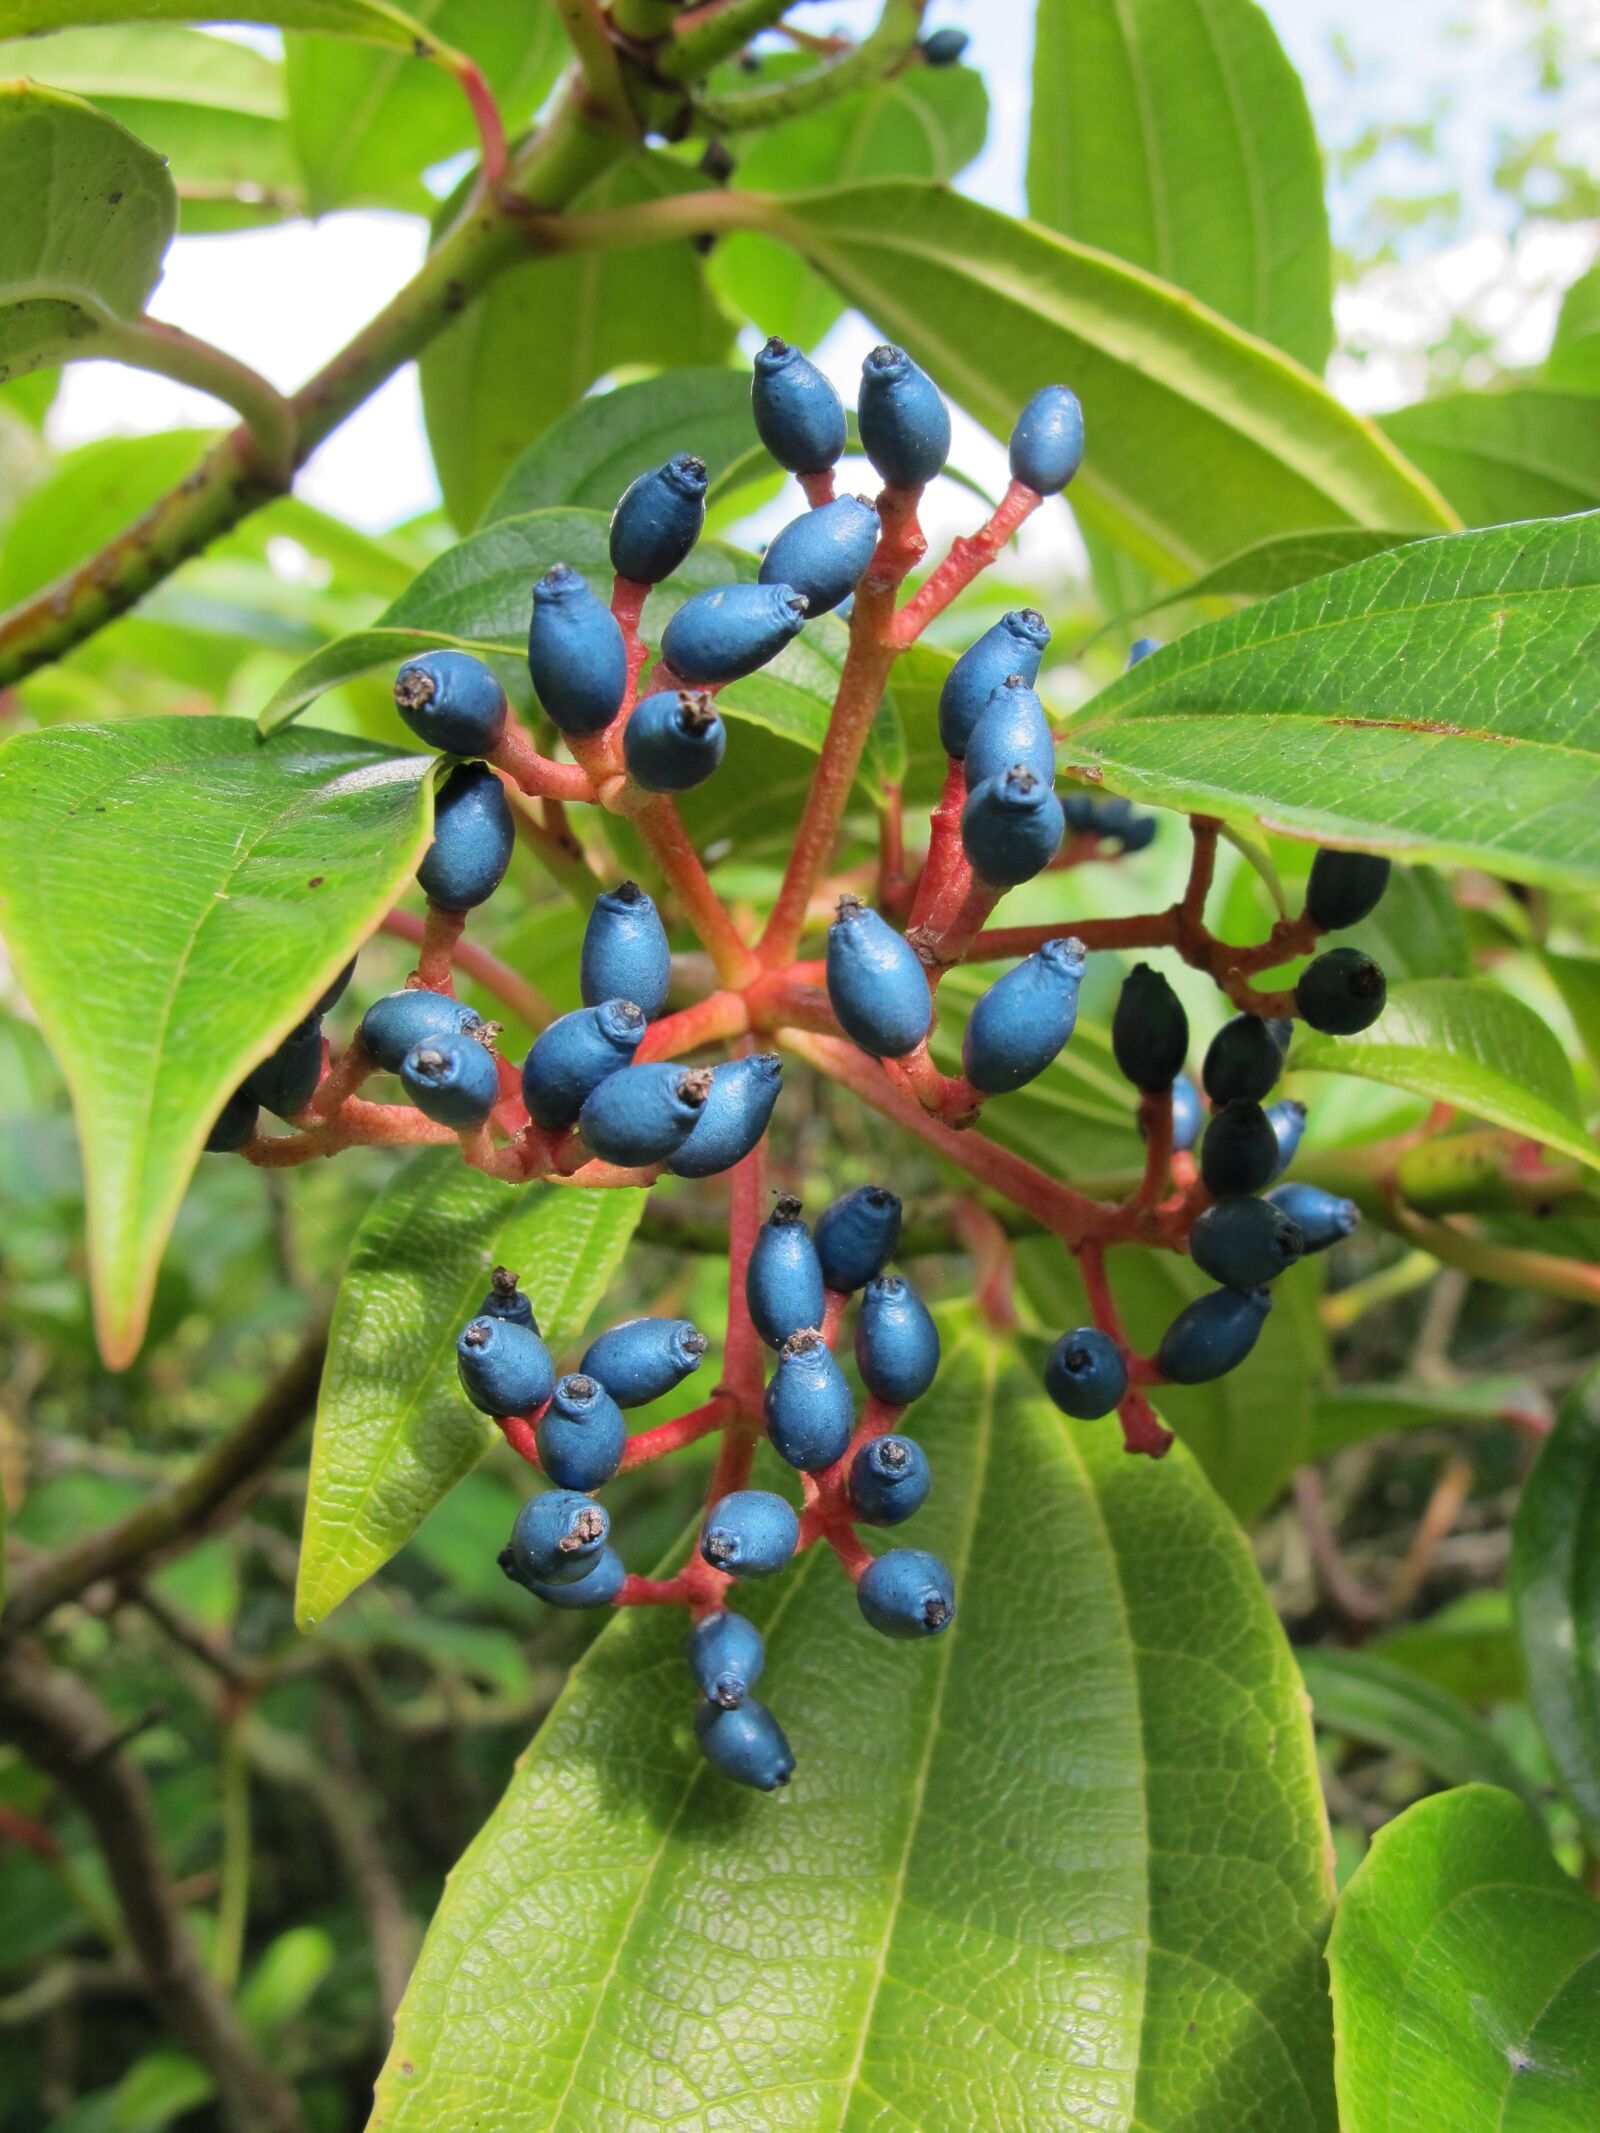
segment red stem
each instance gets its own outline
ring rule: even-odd
[[[994,562],[1009,539],[1043,501],[1042,496],[1014,479],[990,519],[973,535],[955,539],[948,555],[896,617],[894,628],[895,644],[902,649],[914,643],[929,623]]]
[[[713,889],[673,802],[665,796],[654,796],[635,818],[638,827],[694,932],[712,958],[723,986],[738,988],[749,982],[759,967],[756,956],[740,936],[729,913]]]
[[[466,927],[466,913],[445,910],[430,902],[422,932],[416,975],[420,985],[432,991],[454,996],[452,962]]]
[[[724,1394],[713,1394],[710,1400],[697,1409],[632,1436],[624,1452],[619,1471],[625,1472],[686,1447],[723,1426],[736,1404]]]
[[[597,797],[594,781],[580,765],[557,762],[539,752],[521,725],[511,719],[494,753],[487,759],[494,768],[510,778],[520,791],[534,797],[581,803],[594,803]]]
[[[457,941],[452,951],[453,966],[470,976],[520,1020],[538,1032],[555,1020],[558,1011],[526,980],[510,966],[463,935]],[[382,922],[379,930],[420,946],[424,940],[424,921],[401,909],[390,910]]]
[[[751,1017],[745,996],[737,991],[720,990],[685,1008],[650,1024],[635,1056],[638,1063],[673,1059],[701,1047],[740,1036],[750,1029]]]

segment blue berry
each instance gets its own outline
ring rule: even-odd
[[[736,1708],[725,1708],[706,1700],[697,1705],[694,1722],[697,1741],[707,1760],[724,1775],[751,1788],[769,1792],[789,1784],[796,1760],[781,1727],[771,1713],[753,1698],[745,1698]]]
[[[469,758],[490,755],[504,734],[508,711],[506,696],[497,676],[482,660],[459,650],[441,649],[418,656],[401,667],[394,683],[394,701],[406,726],[428,745],[448,755]]]
[[[700,1553],[710,1566],[737,1577],[759,1577],[774,1574],[786,1565],[797,1549],[800,1520],[791,1505],[782,1497],[770,1491],[747,1489],[727,1494],[710,1506],[700,1535]]]
[[[542,708],[559,730],[569,735],[590,736],[604,731],[619,714],[627,684],[626,650],[620,625],[579,574],[566,564],[556,564],[535,586],[527,652],[530,677]]]
[[[204,1145],[207,1152],[236,1152],[253,1136],[259,1120],[259,1105],[241,1089],[236,1091],[229,1097],[214,1121]]]
[[[1123,982],[1112,1022],[1112,1047],[1117,1064],[1124,1076],[1143,1092],[1153,1094],[1170,1087],[1183,1065],[1188,1049],[1188,1020],[1177,995],[1164,976],[1147,964],[1135,965]]]
[[[751,398],[755,427],[763,445],[780,466],[797,473],[819,473],[833,465],[845,451],[847,436],[845,410],[833,386],[798,349],[773,336],[755,356]]]
[[[955,1613],[954,1584],[949,1568],[936,1556],[921,1550],[895,1549],[873,1560],[856,1585],[859,1608],[870,1626],[887,1636],[904,1640],[938,1634],[947,1628]]]
[[[424,1041],[407,1054],[401,1063],[400,1077],[408,1098],[431,1121],[461,1131],[485,1124],[499,1096],[498,1066],[494,1055],[472,1035],[449,1035]]]
[[[881,1272],[895,1251],[901,1232],[902,1201],[886,1187],[875,1185],[858,1188],[834,1200],[818,1220],[815,1229],[815,1245],[826,1288],[845,1295],[863,1288]]]
[[[627,1444],[627,1428],[617,1402],[597,1379],[582,1373],[572,1373],[558,1380],[534,1434],[542,1468],[557,1488],[587,1492],[598,1488],[615,1475]]]
[[[340,1001],[354,976],[358,959],[352,956],[315,1003],[313,1012],[319,1015],[326,1015]]]
[[[557,1488],[532,1498],[519,1510],[502,1564],[517,1581],[566,1586],[588,1578],[598,1567],[609,1535],[609,1518],[603,1507],[581,1494]]]
[[[1173,1149],[1180,1152],[1191,1150],[1198,1139],[1204,1120],[1204,1110],[1199,1091],[1187,1075],[1179,1074],[1171,1084]],[[1276,1105],[1269,1110],[1269,1117],[1286,1106]]]
[[[477,1316],[505,1320],[538,1333],[539,1328],[530,1300],[520,1288],[518,1274],[502,1266],[497,1266],[493,1271],[490,1288],[480,1305]]]
[[[1128,1376],[1125,1358],[1116,1341],[1096,1327],[1078,1327],[1064,1332],[1053,1345],[1044,1368],[1044,1386],[1050,1398],[1062,1413],[1079,1420],[1097,1420],[1115,1409],[1128,1391]]]
[[[706,1700],[725,1711],[739,1707],[759,1680],[765,1666],[765,1643],[759,1631],[742,1616],[721,1608],[697,1622],[688,1639],[687,1650],[690,1669]]]
[[[953,28],[943,28],[932,33],[918,42],[923,62],[934,69],[957,65],[967,49],[971,39],[966,32]]]
[[[826,938],[826,982],[829,999],[841,1026],[859,1047],[879,1057],[899,1057],[914,1049],[926,1035],[933,1017],[933,1003],[923,966],[909,943],[874,911],[849,894],[839,899],[838,915]]]
[[[241,1085],[240,1093],[257,1105],[285,1119],[293,1117],[309,1103],[321,1077],[323,1058],[321,1014],[314,1012],[295,1026],[269,1057],[252,1070]]]
[[[404,1056],[422,1042],[442,1036],[467,1033],[483,1027],[481,1017],[467,1004],[446,995],[415,986],[384,996],[366,1010],[358,1030],[359,1042],[376,1067],[397,1074]]]
[[[1250,1014],[1239,1014],[1222,1025],[1209,1044],[1201,1073],[1206,1094],[1215,1105],[1238,1099],[1261,1102],[1281,1076],[1284,1054],[1268,1023]]]
[[[1130,670],[1145,659],[1162,649],[1163,641],[1147,636],[1136,639],[1130,647],[1126,663],[1126,669]]]
[[[630,1064],[646,1029],[645,1015],[630,999],[613,999],[561,1016],[541,1034],[530,1049],[522,1069],[522,1091],[527,1110],[538,1125],[550,1131],[562,1131],[575,1124],[585,1100],[607,1077]]]
[[[616,1551],[609,1547],[604,1548],[595,1567],[575,1583],[549,1583],[529,1578],[521,1578],[513,1571],[508,1572],[539,1598],[550,1605],[569,1610],[592,1609],[610,1605],[617,1599],[626,1575],[625,1566]]]
[[[552,1394],[556,1374],[548,1351],[537,1332],[503,1318],[482,1315],[469,1323],[457,1341],[458,1375],[467,1399],[482,1412],[497,1417],[529,1414],[542,1407]]]
[[[755,1330],[766,1344],[779,1349],[794,1333],[821,1326],[825,1309],[823,1274],[816,1247],[801,1217],[800,1201],[784,1193],[777,1198],[771,1215],[759,1230],[746,1267],[746,1301]]]
[[[468,762],[450,772],[435,798],[435,837],[417,870],[417,882],[432,903],[452,913],[470,910],[488,900],[505,876],[515,842],[515,828],[509,804],[497,775],[482,763]]]
[[[1359,852],[1324,849],[1317,852],[1311,868],[1304,903],[1305,915],[1322,931],[1339,930],[1359,923],[1377,907],[1387,889],[1392,863],[1385,857]]]
[[[1031,608],[1008,612],[957,659],[941,688],[939,704],[939,731],[941,743],[951,758],[963,759],[973,728],[994,693],[1014,673],[1030,686],[1036,682],[1043,654],[1052,635],[1041,614]]]
[[[705,462],[692,454],[677,454],[662,466],[638,476],[619,500],[610,524],[609,552],[613,570],[622,578],[651,586],[672,575],[686,559],[699,538],[704,525],[707,472]]]
[[[1081,466],[1084,452],[1084,421],[1082,407],[1076,395],[1064,385],[1041,387],[1022,410],[1009,441],[1009,464],[1012,477],[1043,496],[1058,494],[1067,487]]]
[[[1297,1013],[1311,1028],[1325,1034],[1349,1035],[1361,1032],[1378,1019],[1386,1001],[1386,982],[1382,969],[1371,957],[1349,946],[1328,950],[1309,963],[1298,979],[1294,991]]]
[[[712,1084],[710,1069],[689,1069],[663,1062],[625,1067],[602,1082],[584,1102],[579,1115],[579,1132],[596,1156],[624,1167],[649,1166],[664,1162],[687,1138],[697,1122]]]
[[[688,1320],[643,1317],[626,1321],[600,1334],[586,1349],[579,1368],[584,1375],[600,1382],[619,1408],[634,1408],[661,1398],[699,1368],[708,1346],[706,1339]]]
[[[672,615],[662,636],[662,659],[678,678],[690,684],[724,684],[747,676],[769,663],[800,630],[807,614],[805,597],[784,583],[736,583],[693,595]]]
[[[1197,1384],[1218,1379],[1240,1365],[1253,1349],[1271,1304],[1270,1291],[1262,1287],[1247,1294],[1219,1287],[1190,1303],[1166,1329],[1157,1352],[1157,1365],[1164,1377],[1176,1384]]]
[[[1232,1195],[1218,1200],[1196,1219],[1190,1235],[1190,1253],[1196,1265],[1213,1280],[1230,1288],[1248,1292],[1266,1285],[1294,1264],[1302,1254],[1305,1240],[1297,1224],[1269,1200]]]
[[[870,1394],[886,1405],[903,1408],[921,1397],[935,1380],[940,1354],[940,1340],[933,1317],[910,1283],[893,1274],[883,1274],[868,1284],[863,1292],[855,1329],[855,1355],[862,1380]]]
[[[1260,1103],[1235,1098],[1214,1111],[1201,1143],[1200,1174],[1208,1192],[1217,1197],[1256,1193],[1269,1183],[1276,1173],[1279,1151],[1277,1136]]]
[[[1061,805],[1049,783],[1021,764],[983,783],[970,792],[961,815],[962,845],[975,873],[992,886],[1013,887],[1044,871],[1061,845],[1065,826]]]
[[[848,1485],[851,1504],[859,1520],[878,1526],[893,1526],[905,1522],[919,1510],[930,1492],[931,1474],[925,1453],[911,1438],[887,1434],[862,1446],[851,1463]]]
[[[1068,938],[1049,941],[989,987],[977,1002],[968,1021],[963,1041],[963,1066],[968,1079],[986,1095],[1014,1091],[1036,1078],[1056,1057],[1073,1034],[1086,956],[1080,941]]]
[[[1266,1197],[1300,1229],[1305,1253],[1323,1251],[1352,1234],[1359,1222],[1359,1210],[1353,1201],[1335,1196],[1310,1185],[1293,1182],[1278,1187]]]
[[[1154,815],[1134,815],[1114,834],[1125,855],[1131,855],[1148,848],[1155,840],[1161,826]]]
[[[651,792],[680,792],[693,789],[710,777],[723,761],[727,733],[710,694],[688,689],[655,692],[638,703],[623,729],[624,756],[628,772],[638,785]]]
[[[782,1065],[778,1054],[763,1052],[725,1063],[713,1070],[711,1088],[698,1122],[685,1142],[668,1159],[668,1169],[676,1176],[700,1178],[723,1173],[750,1153],[759,1141],[770,1120],[781,1087]]]
[[[809,617],[832,611],[851,593],[872,559],[880,532],[876,507],[865,499],[845,496],[800,515],[781,530],[768,547],[758,572],[762,583],[789,586],[807,599]]]
[[[1036,691],[1018,675],[1012,675],[993,693],[970,734],[964,760],[969,791],[987,780],[1003,777],[1013,765],[1023,765],[1047,786],[1053,785],[1056,764],[1054,736]]]
[[[604,892],[596,899],[585,927],[580,960],[580,993],[585,1004],[592,1007],[610,999],[635,1002],[647,1020],[657,1016],[666,1002],[670,983],[670,952],[666,934],[652,898],[632,880],[625,880],[615,890]]]
[[[769,1442],[788,1464],[813,1474],[835,1464],[846,1452],[854,1427],[854,1405],[849,1388],[820,1332],[801,1329],[785,1342],[764,1400]]]
[[[950,413],[933,382],[900,347],[882,343],[865,358],[858,402],[858,423],[864,452],[889,488],[904,490],[918,490],[942,471],[951,443]]]
[[[1304,1133],[1307,1115],[1305,1104],[1292,1099],[1284,1099],[1266,1107],[1266,1114],[1273,1127],[1278,1143],[1278,1157],[1273,1176],[1282,1176],[1294,1159]]]

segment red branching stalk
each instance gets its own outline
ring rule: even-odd
[[[648,650],[640,635],[640,622],[644,605],[652,589],[649,585],[617,576],[613,582],[611,609],[622,631],[627,659],[627,680],[621,718],[625,720],[636,702],[640,675],[648,656]]]
[[[1018,1318],[1014,1297],[1014,1269],[1011,1243],[1000,1223],[982,1203],[968,1194],[957,1201],[952,1216],[954,1230],[974,1262],[974,1299],[980,1314],[991,1327],[1002,1333],[1016,1329]]]
[[[894,636],[897,647],[904,648],[914,643],[925,628],[998,557],[1003,547],[1044,499],[1037,493],[1014,479],[993,515],[976,534],[955,539],[948,555],[896,617]]]
[[[416,974],[418,983],[429,990],[454,995],[452,963],[466,926],[466,913],[448,911],[430,902],[422,934]]]
[[[488,760],[492,767],[510,779],[520,791],[531,797],[592,804],[597,796],[594,780],[581,766],[556,761],[541,754],[517,721],[509,719],[504,735]]]
[[[729,1300],[724,1362],[724,1387],[734,1403],[740,1423],[761,1423],[765,1372],[763,1347],[750,1316],[745,1293],[749,1259],[766,1213],[767,1177],[765,1137],[734,1169],[730,1177],[729,1262]]]
[[[1139,1209],[1155,1209],[1167,1191],[1171,1171],[1173,1132],[1172,1094],[1170,1087],[1162,1092],[1141,1094],[1138,1110],[1139,1127],[1145,1139],[1146,1155],[1144,1177],[1132,1203]]]
[[[965,765],[953,757],[949,762],[941,795],[931,815],[929,847],[909,913],[908,932],[918,934],[927,924],[935,907],[941,902],[954,874],[966,864],[960,838],[960,820],[966,797]]]
[[[477,983],[519,1020],[538,1032],[556,1018],[556,1010],[535,987],[507,964],[462,934],[452,950],[452,965]],[[386,915],[379,930],[420,946],[424,938],[424,922],[412,914],[396,908]]]
[[[835,500],[835,485],[834,470],[830,467],[816,472],[798,474],[796,478],[806,497],[809,508],[813,510],[821,508]]]
[[[737,989],[749,983],[759,968],[755,953],[744,943],[727,910],[712,887],[672,800],[656,795],[636,816],[639,829],[674,893],[688,923],[712,958],[722,984]]]
[[[638,1063],[674,1059],[699,1048],[740,1037],[751,1028],[751,1011],[745,994],[732,990],[718,990],[690,1006],[651,1023],[635,1055]]]
[[[906,875],[902,792],[899,783],[887,783],[879,813],[880,839],[876,887],[876,904],[885,917],[902,916],[909,889]]]
[[[925,1039],[914,1051],[897,1060],[883,1062],[890,1080],[906,1089],[930,1115],[957,1129],[971,1125],[980,1114],[983,1096],[965,1076],[947,1077],[937,1068]]]
[[[733,1413],[735,1404],[727,1395],[718,1393],[700,1407],[690,1412],[632,1436],[625,1450],[619,1470],[625,1472],[682,1449],[725,1425]]]
[[[1094,1324],[1115,1341],[1129,1360],[1130,1388],[1117,1409],[1126,1451],[1160,1459],[1174,1440],[1138,1386],[1140,1382],[1159,1382],[1146,1360],[1132,1355],[1106,1275],[1103,1249],[1097,1242],[1084,1243],[1077,1255]]]

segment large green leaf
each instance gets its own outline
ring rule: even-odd
[[[244,721],[177,717],[21,734],[0,749],[0,935],[72,1091],[85,1160],[91,1278],[100,1346],[113,1367],[128,1363],[141,1341],[160,1255],[211,1122],[241,1076],[286,1034],[382,916],[411,874],[431,835],[431,758],[405,757],[311,728],[263,745]]]
[[[1035,220],[1161,276],[1319,372],[1332,342],[1332,260],[1318,146],[1304,91],[1262,8],[1247,0],[1040,0],[1036,18],[1032,116],[1027,173],[1029,211]]]
[[[250,0],[248,11],[251,21],[276,26],[345,36],[427,56],[438,47],[417,18],[384,0]],[[226,23],[239,19],[224,3],[208,9],[203,0],[0,0],[0,37],[11,38],[77,26],[128,23]]]
[[[1494,392],[1461,393],[1419,403],[1381,418],[1384,431],[1440,489],[1467,526],[1485,526],[1516,520],[1559,516],[1600,506],[1600,398],[1529,387]]]
[[[1097,767],[1117,789],[1156,804],[1261,820],[1301,835],[1349,841],[1547,882],[1600,882],[1600,707],[1589,681],[1600,624],[1600,513],[1423,541],[1365,561],[1189,633],[1118,680],[1073,721],[1062,749],[1066,762]]]
[[[1537,1810],[1539,1796],[1492,1730],[1457,1697],[1397,1665],[1365,1652],[1307,1647],[1297,1653],[1318,1726],[1408,1757],[1448,1783],[1486,1783],[1515,1792]]]
[[[46,477],[20,503],[0,555],[0,608],[19,602],[93,554],[193,472],[215,434],[193,429],[100,438],[54,457]]]
[[[1600,391],[1600,263],[1592,267],[1566,290],[1543,375],[1548,383],[1560,389],[1583,392]]]
[[[1413,540],[1414,533],[1395,530],[1330,527],[1268,538],[1232,556],[1187,583],[1116,616],[1107,630],[1189,600],[1230,598],[1256,601]]]
[[[1464,1423],[1504,1423],[1510,1410],[1532,1408],[1535,1400],[1525,1380],[1476,1375],[1459,1383],[1439,1386],[1396,1384],[1343,1384],[1326,1387],[1316,1393],[1306,1457],[1315,1461],[1370,1438]]]
[[[621,1260],[643,1208],[643,1193],[506,1185],[465,1167],[454,1148],[416,1156],[382,1191],[361,1225],[339,1293],[320,1393],[296,1600],[297,1621],[309,1631],[404,1544],[440,1500],[476,1464],[498,1433],[461,1395],[455,1368],[455,1340],[481,1300],[497,1263],[518,1271],[548,1344],[557,1355],[576,1340]]]
[[[1296,1042],[1295,1067],[1351,1074],[1411,1090],[1557,1148],[1594,1167],[1600,1167],[1600,1151],[1579,1115],[1571,1065],[1558,1038],[1531,1008],[1489,983],[1445,978],[1395,987],[1377,1024],[1357,1037],[1333,1038],[1310,1033]]]
[[[1592,2133],[1600,2100],[1600,1910],[1561,1873],[1532,1814],[1508,1793],[1476,1784],[1424,1800],[1380,1831],[1341,1899],[1329,1950],[1337,2043],[1339,2118],[1343,2133]]]
[[[400,2012],[373,2123],[388,2132],[473,2124],[483,2133],[658,2123],[689,2133],[743,2123],[773,2133],[907,2126],[929,2133],[1094,2127],[1326,2133],[1333,2121],[1319,1950],[1328,1897],[1325,1837],[1299,1680],[1242,1538],[1180,1449],[1159,1467],[1124,1457],[1105,1428],[1069,1429],[1005,1351],[959,1331],[916,1422],[938,1480],[913,1534],[956,1569],[959,1616],[948,1637],[914,1648],[872,1638],[836,1565],[813,1554],[747,1599],[769,1642],[762,1690],[795,1744],[799,1772],[782,1802],[735,1791],[696,1757],[681,1616],[653,1608],[624,1616],[592,1648],[447,1887]]]
[[[1600,1849],[1600,1379],[1592,1374],[1571,1392],[1524,1488],[1514,1526],[1510,1587],[1532,1705],[1555,1768],[1594,1848]]]

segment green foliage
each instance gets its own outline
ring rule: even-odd
[[[1462,393],[1422,402],[1382,418],[1385,432],[1436,485],[1468,526],[1484,526],[1591,510],[1600,504],[1600,398],[1529,387],[1482,393]]]

